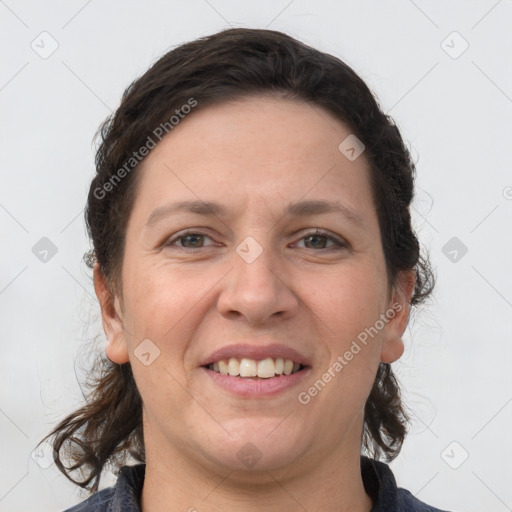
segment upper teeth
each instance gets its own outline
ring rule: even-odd
[[[301,365],[288,359],[278,358],[267,358],[259,361],[247,358],[237,359],[232,357],[228,360],[220,360],[209,365],[210,370],[226,375],[245,377],[252,377],[269,378],[283,374],[288,375],[294,373],[300,369]]]

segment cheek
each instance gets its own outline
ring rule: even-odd
[[[321,287],[316,287],[315,291],[304,296],[311,308],[329,329],[330,337],[335,344],[339,343],[342,347],[346,341],[357,337],[360,333],[374,324],[386,307],[386,297],[387,291],[385,277],[379,272],[378,268],[373,269],[371,265],[341,269],[339,273],[330,277],[327,281],[327,286]]]
[[[189,279],[178,271],[156,265],[142,268],[132,272],[127,281],[127,311],[129,312],[128,341],[130,348],[130,357],[136,383],[144,402],[146,412],[153,421],[163,421],[170,425],[179,422],[176,415],[168,414],[162,411],[183,410],[191,397],[184,391],[186,386],[186,374],[183,363],[188,341],[193,328],[193,322],[197,321],[199,296],[204,293],[205,284]],[[153,361],[146,366],[136,355],[141,353],[137,348],[142,341],[151,340],[147,351]],[[127,267],[127,273],[134,268]]]
[[[368,262],[366,265],[348,266],[331,278],[328,286],[321,288],[317,287],[314,293],[310,293],[308,306],[315,312],[322,330],[322,342],[329,355],[323,363],[318,376],[323,381],[329,381],[328,390],[319,401],[318,404],[325,400],[333,404],[339,404],[341,408],[335,407],[329,412],[333,419],[346,414],[348,410],[353,411],[363,406],[373,383],[380,360],[381,344],[381,333],[372,330],[386,306],[387,286],[386,277],[377,265]]]
[[[198,282],[183,275],[179,270],[166,268],[163,264],[136,268],[127,266],[126,274],[131,273],[128,279],[127,296],[130,300],[128,304],[130,315],[130,319],[134,327],[134,331],[148,336],[152,335],[160,341],[177,328],[178,321],[186,315],[187,311],[192,309],[197,302],[202,287]]]
[[[194,337],[196,329],[200,326],[209,303],[209,292],[218,280],[217,272],[209,273],[197,271],[192,272],[161,263],[136,270],[128,265],[126,275],[131,270],[126,293],[127,300],[129,343],[132,352],[142,340],[150,339],[160,349],[159,362],[183,381],[184,358],[190,339]]]

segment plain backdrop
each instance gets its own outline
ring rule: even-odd
[[[56,422],[82,403],[80,386],[91,340],[102,332],[90,274],[81,258],[89,246],[82,217],[86,196],[94,172],[92,139],[101,121],[117,107],[125,87],[166,51],[184,42],[233,26],[280,30],[346,61],[363,77],[400,128],[418,166],[417,195],[413,208],[414,224],[424,248],[429,250],[438,281],[433,301],[413,315],[407,333],[405,355],[394,367],[403,385],[407,405],[414,414],[410,432],[400,456],[391,464],[399,484],[426,502],[444,509],[471,512],[512,510],[512,384],[512,271],[512,154],[511,149],[512,79],[512,1],[349,1],[262,0],[247,2],[228,0],[155,1],[35,1],[0,0],[2,71],[0,79],[2,185],[0,191],[0,218],[3,236],[0,282],[1,331],[0,384],[0,510],[12,512],[61,511],[87,497],[61,475],[44,453],[33,453],[34,447]]]

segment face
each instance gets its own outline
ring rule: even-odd
[[[130,362],[144,405],[144,427],[147,458],[195,462],[202,467],[219,467],[253,474],[258,470],[280,469],[295,472],[308,471],[333,457],[359,452],[365,404],[380,361],[393,362],[403,353],[402,334],[406,326],[412,287],[389,289],[376,211],[372,198],[368,169],[364,154],[351,161],[337,148],[351,130],[321,108],[302,102],[257,97],[198,110],[185,119],[146,158],[127,229],[122,272],[122,298],[114,297],[115,312],[109,306],[105,284],[96,268],[95,287],[102,306],[103,324],[108,337],[107,356],[116,363]],[[194,202],[191,208],[178,209],[176,203]]]

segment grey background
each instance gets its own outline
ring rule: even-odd
[[[0,211],[3,234],[0,292],[2,356],[0,360],[0,511],[61,511],[85,497],[49,463],[46,454],[30,455],[38,441],[58,420],[78,406],[83,395],[79,385],[94,336],[102,333],[90,275],[81,258],[88,247],[83,220],[86,193],[94,172],[92,138],[101,121],[116,107],[126,86],[170,47],[233,25],[282,30],[317,48],[340,56],[367,81],[397,123],[411,149],[418,168],[418,189],[413,218],[422,243],[429,251],[439,279],[433,302],[413,316],[408,331],[406,352],[396,367],[415,417],[401,455],[391,464],[399,483],[421,499],[440,508],[459,511],[512,510],[511,463],[512,379],[511,375],[512,243],[510,223],[512,217],[511,130],[512,94],[511,46],[512,1],[489,1],[277,1],[237,2],[233,0],[151,1],[0,1],[2,71],[0,80],[2,181]]]

